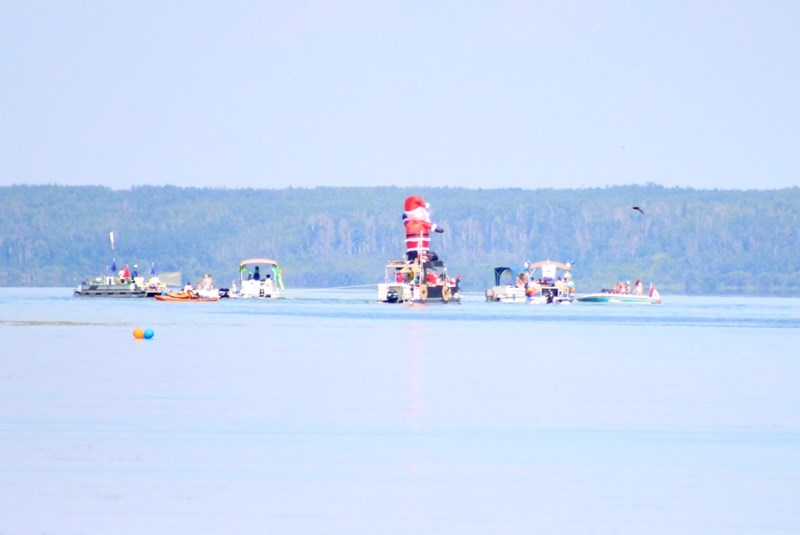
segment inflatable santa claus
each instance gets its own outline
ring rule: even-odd
[[[434,252],[429,251],[430,245],[430,231],[441,233],[445,231],[438,224],[431,223],[430,218],[429,205],[419,195],[411,195],[405,201],[403,218],[406,232],[406,258],[409,260],[415,260],[419,255],[421,261],[433,260],[437,260],[437,256]]]

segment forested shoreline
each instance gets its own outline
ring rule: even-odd
[[[382,278],[385,261],[400,258],[404,250],[403,201],[407,195],[420,194],[431,204],[432,220],[444,227],[446,233],[434,235],[432,247],[448,264],[451,275],[461,274],[463,290],[481,292],[492,283],[492,267],[505,265],[520,269],[524,262],[548,259],[573,263],[578,293],[594,291],[626,279],[657,283],[662,295],[800,295],[799,251],[800,187],[777,190],[699,190],[653,185],[557,190],[373,187],[258,189],[219,189],[146,186],[120,191],[98,186],[0,186],[0,286],[73,286],[85,278],[107,273],[112,259],[118,264],[138,264],[144,272],[154,263],[160,272],[179,271],[189,281],[211,272],[221,285],[235,277],[240,259],[265,255],[281,262],[287,288],[320,288],[377,284]],[[108,238],[112,230],[117,238],[113,252]],[[644,214],[631,209],[640,205]]]

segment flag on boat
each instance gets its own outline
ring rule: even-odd
[[[113,273],[116,273],[117,271],[117,267],[115,261],[115,259],[112,259],[112,263],[110,267],[110,271]]]
[[[109,233],[111,246],[112,250],[114,250],[114,232],[112,231]]]
[[[151,264],[150,273],[149,271],[150,276],[155,276],[156,273],[155,264],[153,261]]]
[[[655,286],[651,283],[650,285],[649,296],[652,300],[658,303],[661,303],[661,298],[659,293]]]
[[[276,279],[281,289],[285,289],[284,286],[282,279],[282,270],[277,264],[273,264],[272,268],[274,275],[274,279]]]

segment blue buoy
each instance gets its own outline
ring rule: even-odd
[[[147,339],[152,339],[154,335],[154,333],[153,329],[149,328],[146,328],[144,332],[144,338]]]

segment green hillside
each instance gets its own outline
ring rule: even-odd
[[[221,285],[235,277],[239,260],[254,256],[273,257],[281,263],[287,288],[315,288],[365,285],[380,282],[386,260],[399,259],[404,251],[403,202],[408,194],[421,194],[431,205],[432,219],[447,231],[434,235],[432,249],[448,263],[451,275],[461,274],[464,290],[481,292],[492,283],[492,268],[501,264],[520,268],[523,262],[547,259],[573,262],[578,292],[590,292],[630,278],[656,283],[663,294],[699,294],[800,295],[799,253],[800,188],[756,191],[681,189],[649,185],[567,190],[416,188],[213,189],[165,187],[142,187],[121,191],[98,187],[29,186],[0,187],[0,286],[73,286],[85,278],[107,272],[113,257],[118,265],[138,263],[145,272],[154,261],[158,271],[178,271],[193,282],[209,271]],[[117,236],[113,252],[109,242],[109,231]],[[635,204],[643,208],[644,215],[631,209]]]

